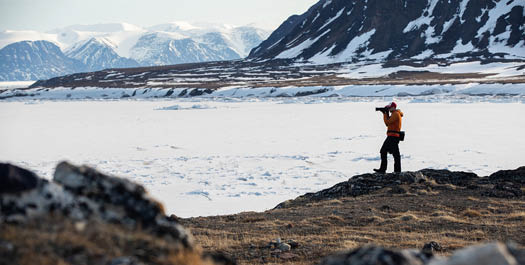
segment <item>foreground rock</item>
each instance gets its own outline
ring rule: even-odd
[[[520,258],[525,254],[525,250],[519,250],[501,243],[491,243],[489,244],[468,247],[457,251],[451,257],[447,258],[436,256],[416,250],[394,250],[373,246],[368,246],[337,254],[324,258],[319,265],[474,265],[518,265],[525,264]]]
[[[342,253],[327,257],[321,261],[320,265],[371,265],[375,264],[388,265],[422,265],[427,263],[429,259],[428,257],[420,253],[414,251],[404,250],[396,251],[398,250],[391,250],[373,246],[366,246],[344,253]]]
[[[23,222],[29,218],[33,218],[58,212],[75,220],[83,220],[91,218],[102,220],[106,222],[126,225],[132,227],[142,226],[160,235],[169,235],[178,240],[185,247],[192,247],[191,237],[180,224],[168,221],[161,204],[150,198],[143,187],[127,180],[102,174],[89,167],[76,167],[64,161],[58,165],[52,182],[41,179],[29,171],[9,165],[1,164],[2,172],[7,173],[1,175],[9,182],[8,189],[2,190],[0,201],[2,220],[9,222]]]
[[[68,233],[84,233],[89,237],[102,233],[112,234],[114,230],[123,230],[119,233],[115,233],[112,237],[120,237],[131,245],[135,244],[130,237],[136,237],[146,249],[149,241],[151,246],[150,252],[155,251],[156,245],[170,244],[169,248],[158,252],[167,255],[198,256],[191,234],[179,224],[166,216],[161,204],[149,197],[143,187],[124,179],[105,175],[85,166],[79,167],[64,162],[59,164],[51,182],[40,178],[33,173],[9,164],[0,164],[0,224],[2,228],[1,239],[24,235],[12,235],[12,233],[21,233],[25,230],[39,230],[43,224],[54,227],[54,233],[68,237]],[[110,264],[141,264],[145,261],[151,262],[156,255],[152,254],[143,259],[115,257]],[[95,253],[90,259],[88,254],[83,255],[87,257],[69,260],[74,264],[106,262],[110,257],[97,259]],[[26,260],[15,253],[16,249],[29,247],[15,245],[7,241],[2,241],[2,249],[12,250],[11,255]],[[84,244],[79,243],[83,247],[72,252],[91,252]],[[57,254],[67,260],[72,253]],[[63,252],[67,244],[55,251]],[[4,228],[9,224],[14,224],[10,230]],[[59,244],[56,242],[39,242],[46,244]],[[165,243],[158,243],[161,238]],[[29,238],[27,244],[32,245]],[[107,250],[109,254],[115,250]],[[35,235],[35,242],[39,236]]]

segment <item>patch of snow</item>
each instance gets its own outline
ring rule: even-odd
[[[212,107],[205,105],[196,104],[191,106],[185,107],[179,105],[175,105],[164,107],[157,108],[154,110],[193,110],[200,109],[198,110],[210,109],[214,109],[217,107]]]
[[[488,16],[489,18],[487,22],[479,29],[477,33],[476,38],[480,38],[485,32],[493,32],[494,28],[495,28],[497,23],[497,19],[505,14],[509,13],[515,6],[523,6],[523,2],[521,1],[498,1],[500,2],[496,2],[496,6],[489,11]]]
[[[344,51],[335,56],[337,57],[335,61],[348,61],[352,59],[356,54],[356,51],[361,48],[366,46],[370,39],[375,33],[375,29],[372,30],[367,32],[360,35],[352,39],[347,46]]]
[[[422,60],[423,59],[428,58],[434,54],[434,52],[430,49],[424,51],[418,55],[411,57],[414,59]]]
[[[464,12],[466,11],[467,7],[468,4],[470,0],[461,0],[460,6],[460,10],[459,10],[460,12],[459,16],[461,24],[462,23],[466,22],[465,21],[463,18]]]
[[[333,46],[315,55],[311,58],[308,60],[312,62],[312,63],[319,64],[329,64],[335,61],[334,60],[334,59],[330,54],[335,47],[336,47],[335,44]]]
[[[266,49],[270,50],[271,49],[281,42],[284,38],[284,37],[280,39]]]
[[[384,52],[373,53],[373,50],[368,50],[362,54],[365,56],[367,60],[382,61],[388,57],[393,51],[393,50],[384,51]]]
[[[489,9],[485,8],[481,10],[481,14],[477,17],[474,19],[479,23],[480,23],[482,18],[488,10]]]
[[[460,39],[459,39],[456,44],[456,45],[452,51],[450,53],[454,54],[463,53],[474,51],[478,50],[477,49],[476,50],[471,42],[470,42],[466,44],[462,44],[462,40]]]
[[[442,34],[448,31],[453,24],[457,18],[457,15],[454,15],[452,18],[444,23],[443,26]]]
[[[482,64],[479,62],[466,62],[462,63],[457,63],[446,66],[441,66],[434,64],[429,65],[425,67],[399,66],[400,67],[383,68],[380,63],[361,66],[355,69],[342,70],[339,76],[345,78],[351,78],[356,79],[367,78],[382,77],[400,71],[427,71],[439,73],[472,73],[491,74],[491,78],[495,78],[524,75],[525,74],[525,70],[517,70],[517,68],[523,64],[517,63],[496,63]]]
[[[32,85],[36,81],[0,81],[0,89],[11,89],[22,88],[26,88]]]
[[[429,3],[427,7],[422,11],[422,15],[418,18],[408,23],[406,27],[404,28],[403,33],[405,33],[418,29],[423,25],[428,25],[430,28],[430,24],[433,18],[432,16],[433,12],[433,11],[439,0],[429,0]],[[424,14],[428,12],[427,16]]]
[[[435,36],[435,27],[429,25],[425,32],[425,44],[427,44],[427,45],[436,43],[440,42],[442,38],[441,35],[439,35]]]
[[[312,23],[316,21],[320,15],[319,11],[312,21]]]
[[[323,33],[314,39],[308,39],[297,45],[280,53],[280,54],[276,56],[277,59],[281,59],[294,58],[298,56],[302,53],[303,50],[308,48],[316,42],[322,37],[331,31],[330,28]]]
[[[334,21],[340,17],[346,8],[345,6],[344,8],[339,11],[335,16],[331,18],[321,27],[320,27],[319,31],[320,31],[324,28],[329,25]]]

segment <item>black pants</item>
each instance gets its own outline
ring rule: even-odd
[[[401,160],[399,148],[399,138],[397,137],[392,136],[388,136],[384,142],[382,147],[380,151],[381,157],[381,163],[380,170],[382,171],[386,171],[387,167],[387,154],[390,153],[394,156],[394,172],[401,172]]]

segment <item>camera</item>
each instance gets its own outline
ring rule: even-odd
[[[379,107],[381,108],[376,107],[375,110],[377,111],[384,112],[382,113],[388,112],[388,108],[386,107]]]

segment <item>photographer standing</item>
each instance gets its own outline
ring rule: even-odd
[[[391,153],[394,157],[394,172],[398,173],[401,172],[401,160],[399,148],[399,141],[402,141],[404,138],[404,132],[401,131],[401,127],[403,114],[400,110],[398,110],[395,102],[392,102],[383,108],[375,109],[383,112],[383,118],[384,122],[387,127],[387,137],[383,144],[380,151],[381,157],[381,165],[379,169],[374,169],[375,172],[381,173],[385,173],[387,168],[387,153]]]

